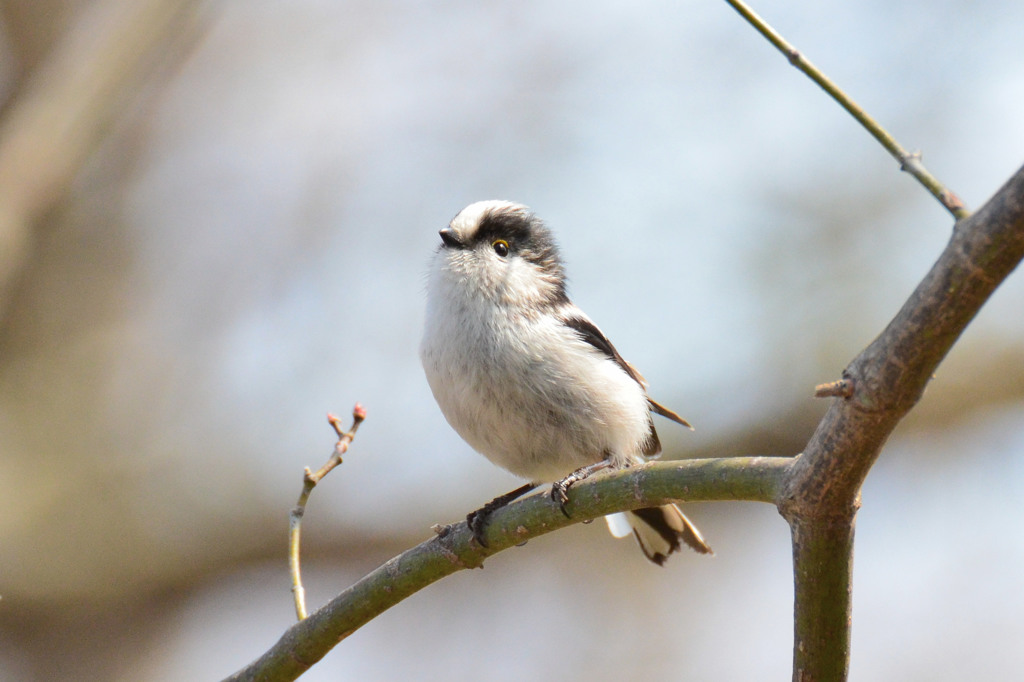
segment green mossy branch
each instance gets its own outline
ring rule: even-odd
[[[465,522],[435,528],[435,536],[380,566],[305,619],[293,625],[267,653],[227,680],[293,681],[348,636],[380,614],[430,584],[460,570],[481,567],[487,557],[566,526],[595,519],[614,512],[678,501],[746,500],[774,503],[781,491],[791,458],[742,457],[653,463],[593,477],[572,487],[568,509],[573,518],[567,518],[546,493],[546,489],[493,512],[486,529],[487,549],[475,544]]]

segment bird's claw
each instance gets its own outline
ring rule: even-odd
[[[564,480],[556,482],[552,486],[550,496],[552,500],[559,505],[560,509],[567,519],[571,517],[566,508],[566,504],[568,503],[568,497],[567,493],[569,486]]]
[[[488,544],[484,538],[484,530],[491,514],[495,511],[505,506],[514,500],[529,492],[537,486],[533,483],[528,483],[514,490],[495,498],[479,509],[468,514],[466,518],[467,525],[472,534],[474,540],[483,548],[488,548]]]
[[[467,515],[466,519],[467,525],[472,534],[473,540],[478,543],[481,547],[487,548],[488,544],[484,538],[484,530],[486,526],[488,515],[482,508]]]

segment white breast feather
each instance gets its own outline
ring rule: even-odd
[[[494,463],[526,479],[537,482],[556,480],[582,466],[609,457],[620,466],[640,459],[640,448],[649,430],[649,413],[645,392],[618,365],[578,337],[577,333],[550,315],[523,315],[517,305],[497,305],[491,297],[495,291],[528,293],[534,279],[527,271],[512,269],[504,287],[489,285],[486,290],[474,290],[441,250],[436,257],[429,285],[427,323],[420,354],[432,391],[447,420],[464,440]]]

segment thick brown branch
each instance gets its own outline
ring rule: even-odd
[[[852,504],[883,443],[898,423],[917,402],[940,362],[998,285],[1011,273],[1024,256],[1024,168],[1020,170],[975,214],[957,224],[952,237],[941,256],[885,330],[843,372],[853,382],[853,396],[833,403],[796,466],[779,509],[786,515],[796,506],[802,514],[817,509],[830,514]]]
[[[795,461],[777,504],[792,528],[796,585],[794,680],[845,680],[848,665],[853,522],[859,502],[859,489],[888,437],[921,396],[940,362],[992,293],[1024,257],[1024,167],[978,212],[958,223],[946,249],[887,328],[848,366],[843,375],[853,389],[847,397],[835,400],[817,428],[803,454]]]
[[[848,672],[851,638],[850,606],[852,595],[852,576],[855,509],[851,509],[844,515],[825,517],[795,517],[791,522],[791,527],[797,606],[794,615],[794,658],[793,681],[800,682],[845,680]]]

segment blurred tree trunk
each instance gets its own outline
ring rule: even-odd
[[[168,66],[179,62],[196,40],[201,25],[198,0],[17,0],[0,3],[0,61],[3,65],[0,86],[0,329],[13,320],[8,314],[22,301],[32,301],[23,283],[39,256],[38,234],[88,160],[116,125],[140,112],[139,104],[155,91],[145,85],[167,75]],[[31,679],[113,679],[132,665],[131,643],[156,634],[150,608],[166,597],[147,595],[131,603],[97,609],[96,604],[55,602],[28,606],[17,599],[5,603],[18,628],[5,631],[3,638],[16,644],[28,656]],[[0,361],[12,359],[7,350],[8,333],[0,336]],[[111,642],[107,627],[120,631],[119,643]],[[97,618],[102,611],[109,613],[99,628]]]
[[[33,226],[62,195],[74,176],[116,118],[128,109],[156,67],[183,53],[196,33],[198,0],[100,0],[81,7],[54,2],[5,4],[4,17],[14,18],[8,30],[21,65],[13,95],[7,102],[0,125],[0,317],[8,306],[11,286],[30,257]]]
[[[4,105],[16,96],[19,85],[24,82],[26,76],[34,71],[65,32],[76,14],[88,3],[83,0],[8,0],[0,3],[0,15],[4,28],[4,36],[11,61],[9,77],[13,80],[13,87],[5,94]]]

